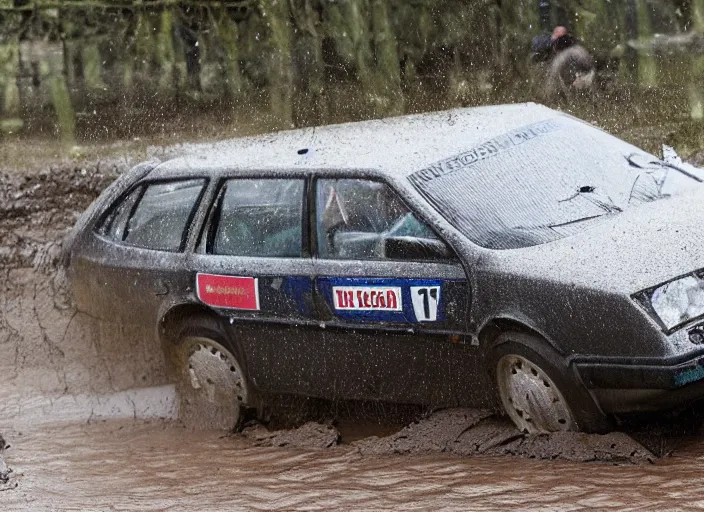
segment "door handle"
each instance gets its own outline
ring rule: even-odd
[[[155,295],[158,296],[164,296],[168,294],[169,290],[168,286],[162,281],[160,280],[156,282],[155,287]]]

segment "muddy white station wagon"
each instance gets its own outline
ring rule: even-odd
[[[78,307],[97,317],[143,325],[145,335],[159,336],[173,366],[180,393],[182,416],[225,428],[236,427],[241,409],[274,392],[334,399],[362,399],[435,406],[499,406],[523,431],[606,430],[620,413],[687,406],[704,397],[704,187],[696,170],[663,161],[582,121],[532,103],[458,110],[291,131],[215,144],[186,156],[140,165],[111,185],[82,216],[66,246],[66,258]]]

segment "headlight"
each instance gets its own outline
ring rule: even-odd
[[[704,280],[697,275],[692,274],[659,286],[655,288],[640,294],[640,301],[646,302],[645,307],[649,306],[666,328],[669,331],[698,317],[704,315]]]

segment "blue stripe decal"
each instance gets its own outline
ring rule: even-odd
[[[286,295],[293,299],[300,314],[308,318],[313,317],[313,312],[311,309],[311,305],[306,298],[312,298],[312,279],[309,277],[302,277],[296,276],[294,277],[286,277],[283,279],[282,290]]]

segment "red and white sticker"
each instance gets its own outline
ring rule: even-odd
[[[198,273],[196,286],[198,298],[204,303],[214,307],[222,308],[246,310],[260,310],[258,287],[258,279],[251,277],[241,277],[207,274]]]
[[[335,286],[332,288],[334,303],[334,308],[338,310],[381,311],[402,311],[402,295],[400,287],[362,286]]]

